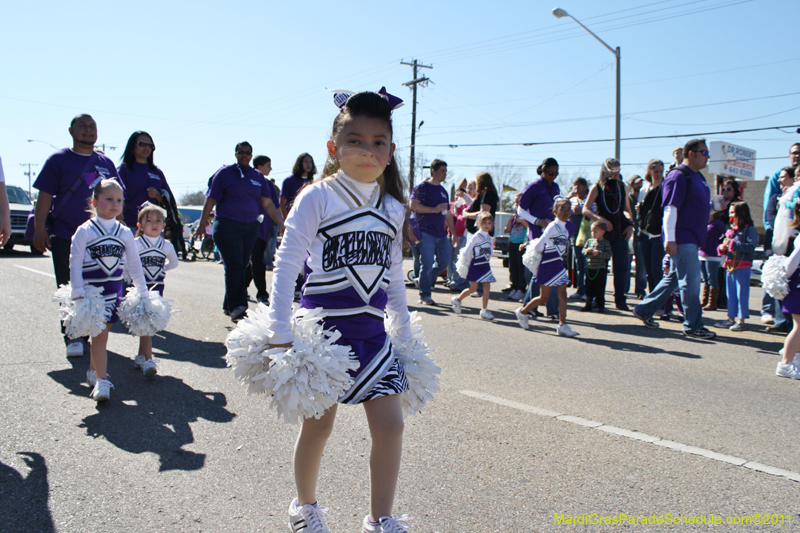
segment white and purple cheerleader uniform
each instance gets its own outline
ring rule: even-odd
[[[268,315],[272,323],[269,333],[271,345],[292,342],[291,319],[295,280],[303,267],[307,275],[299,307],[310,309],[323,308],[327,316],[321,321],[325,330],[336,330],[342,335],[335,343],[351,347],[360,366],[350,373],[355,383],[337,399],[339,403],[356,404],[384,396],[403,393],[409,388],[402,365],[397,359],[384,326],[384,311],[393,318],[400,339],[411,339],[411,331],[402,266],[402,246],[405,209],[401,203],[381,191],[377,183],[363,184],[350,178],[341,171],[334,176],[306,186],[297,196],[285,224],[287,229],[278,253],[273,282],[273,296]]]
[[[466,278],[469,282],[495,282],[496,280],[493,275],[490,265],[493,249],[493,241],[491,236],[482,230],[475,233],[467,244],[463,253],[470,261],[469,269]]]
[[[70,251],[70,276],[73,299],[85,296],[84,285],[89,284],[102,288],[106,307],[112,313],[108,323],[118,322],[117,309],[122,295],[123,283],[123,257],[128,266],[132,280],[140,293],[146,294],[147,288],[132,233],[127,227],[115,220],[108,220],[95,216],[86,222],[80,225],[73,236]]]
[[[162,235],[153,240],[145,235],[141,235],[135,239],[138,253],[143,272],[147,285],[148,290],[156,290],[162,297],[164,289],[164,281],[166,272],[175,268],[179,265],[179,260],[174,248],[171,243],[166,242]]]
[[[556,219],[546,227],[541,237],[535,245],[535,249],[542,253],[542,259],[535,280],[537,284],[552,287],[568,283],[569,275],[564,265],[563,258],[569,248],[569,240],[575,232],[577,227],[570,221],[563,222]]]
[[[782,308],[783,312],[795,315],[800,315],[800,268],[797,267],[800,265],[800,234],[795,238],[794,245],[794,251],[790,254],[786,268],[786,275],[788,279],[789,292],[782,302]]]

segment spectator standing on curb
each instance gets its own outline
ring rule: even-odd
[[[436,305],[431,296],[433,283],[437,276],[445,270],[450,263],[453,244],[457,244],[455,227],[452,213],[450,212],[447,190],[441,185],[447,174],[447,163],[435,158],[430,165],[431,178],[417,185],[413,190],[410,197],[410,210],[415,212],[421,236],[420,241],[419,303],[426,305]],[[448,228],[452,236],[452,242],[447,235]]]
[[[637,298],[643,299],[647,288],[647,280],[642,247],[640,241],[636,237],[639,232],[637,213],[639,209],[639,204],[640,192],[643,187],[644,181],[642,177],[634,174],[629,179],[629,202],[631,213],[631,221],[634,227],[632,245],[634,253],[635,265],[635,281],[634,292]],[[630,284],[630,276],[626,277],[628,289],[625,293],[629,292]]]
[[[313,178],[317,171],[314,161],[310,154],[303,153],[299,155],[294,164],[292,174],[283,181],[280,198],[280,210],[284,220],[288,217],[296,197],[304,187],[313,182]],[[305,279],[305,272],[301,268],[296,284],[294,297],[295,301],[299,301],[303,284]]]
[[[97,140],[97,124],[89,114],[81,114],[72,119],[69,130],[74,146],[57,151],[48,158],[33,186],[40,191],[35,210],[33,246],[44,253],[49,247],[51,251],[57,287],[70,282],[69,256],[72,237],[80,225],[89,220],[92,215],[86,210],[94,189],[103,179],[113,178],[119,180],[117,170],[113,162],[103,154],[94,151],[94,145]],[[71,340],[65,336],[67,357],[78,357],[83,355],[87,338]],[[62,334],[66,331],[62,324]]]
[[[585,205],[589,190],[587,179],[578,176],[573,183],[573,188],[568,197],[570,200],[573,212],[569,220],[577,227],[579,232],[584,222],[583,210]],[[575,270],[573,274],[575,281],[576,292],[569,296],[569,299],[576,299],[585,300],[585,275],[586,263],[583,251],[584,249],[583,242],[578,243],[578,236],[573,237],[574,245],[573,247]]]
[[[248,288],[251,278],[257,289],[256,301],[260,303],[269,304],[269,294],[267,290],[266,275],[266,258],[268,243],[274,230],[278,227],[264,210],[263,206],[259,206],[261,220],[258,233],[246,274]],[[270,158],[264,155],[254,157],[253,166],[266,178],[272,170]],[[268,181],[268,187],[273,205],[279,205],[279,201],[273,185]]]
[[[710,211],[710,190],[700,170],[706,167],[709,157],[709,152],[704,139],[691,139],[684,147],[685,158],[683,164],[669,173],[662,186],[662,206],[664,210],[663,232],[666,252],[672,257],[672,265],[668,274],[644,300],[633,308],[633,315],[641,320],[647,328],[659,328],[651,316],[662,307],[671,293],[679,286],[684,312],[684,335],[702,339],[712,339],[716,335],[703,326],[699,295],[700,287],[700,270],[698,248],[705,243],[707,227]]]
[[[638,220],[639,236],[645,270],[647,277],[649,292],[652,292],[663,276],[662,263],[664,252],[663,241],[661,240],[663,215],[661,204],[662,197],[661,192],[664,164],[659,159],[652,159],[648,162],[646,175],[650,187],[636,214]]]
[[[450,203],[450,209],[454,218],[455,236],[457,244],[451,254],[451,259],[448,269],[448,286],[451,291],[458,292],[462,291],[469,287],[469,282],[458,274],[456,266],[456,262],[459,254],[466,244],[467,237],[466,228],[466,220],[463,215],[464,210],[470,207],[474,201],[472,199],[475,195],[475,182],[469,182],[464,177],[459,184],[455,194],[457,198],[456,201]],[[471,183],[472,189],[472,194],[467,193]]]

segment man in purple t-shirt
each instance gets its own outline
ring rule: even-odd
[[[112,161],[103,155],[94,151],[94,145],[97,139],[97,124],[90,115],[82,114],[72,119],[69,130],[73,140],[72,148],[59,150],[48,158],[33,186],[40,191],[35,208],[33,245],[41,252],[51,249],[57,287],[70,282],[69,259],[71,239],[78,227],[91,217],[86,211],[93,189],[102,179],[111,178],[119,179],[116,167]],[[83,356],[86,340],[71,340],[64,336],[67,347],[67,357]],[[49,214],[53,222],[47,232],[46,225]]]
[[[700,269],[698,248],[705,243],[707,226],[710,212],[710,190],[704,177],[699,171],[706,167],[710,155],[704,139],[693,139],[686,143],[683,151],[684,157],[683,164],[670,171],[662,184],[663,230],[662,237],[665,243],[665,250],[671,261],[670,271],[644,300],[633,308],[632,313],[650,328],[657,328],[658,324],[652,320],[653,314],[664,306],[667,298],[679,287],[684,312],[684,336],[711,340],[716,335],[703,326],[700,299]]]
[[[421,234],[419,282],[420,303],[427,305],[436,305],[430,295],[435,278],[444,271],[450,263],[451,243],[447,235],[448,228],[455,242],[456,236],[453,216],[449,209],[449,199],[446,189],[441,185],[447,174],[447,163],[436,158],[431,164],[431,178],[422,182],[413,189],[410,198],[410,208],[416,220]]]

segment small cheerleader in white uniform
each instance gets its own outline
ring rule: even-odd
[[[479,283],[482,283],[482,309],[479,316],[485,320],[491,320],[495,317],[488,309],[491,283],[496,281],[492,273],[490,265],[493,249],[493,240],[490,234],[493,228],[493,220],[490,212],[480,212],[477,216],[476,221],[479,231],[474,234],[460,254],[458,259],[457,270],[459,274],[470,282],[470,287],[461,292],[458,296],[451,298],[451,302],[454,312],[460,314],[462,310],[462,301],[471,294],[477,292]]]
[[[165,273],[179,266],[178,256],[173,246],[163,238],[162,234],[165,224],[166,212],[163,208],[148,202],[139,210],[136,237],[137,249],[148,290],[156,291],[163,297]],[[138,355],[134,358],[134,364],[143,371],[144,376],[151,377],[157,375],[158,367],[152,356],[152,336],[144,335],[140,339]]]
[[[793,325],[792,329],[785,339],[784,346],[779,353],[781,359],[776,366],[776,375],[800,380],[800,234],[794,239],[794,249],[785,264],[785,276],[788,282],[788,294],[782,300],[782,311],[786,314],[791,314]],[[790,229],[800,229],[800,203],[795,203],[793,208],[794,218],[788,225]],[[763,276],[765,286],[771,285],[770,280]],[[763,271],[767,272],[766,264]]]
[[[289,526],[294,533],[331,533],[325,523],[327,510],[317,504],[317,482],[325,445],[333,429],[338,404],[363,404],[372,439],[370,459],[370,509],[361,526],[364,533],[406,533],[409,518],[391,516],[401,461],[404,410],[420,376],[420,364],[407,362],[405,348],[414,344],[416,335],[407,306],[402,261],[403,226],[405,217],[403,182],[393,155],[391,112],[400,100],[381,92],[337,93],[334,100],[341,109],[333,125],[323,179],[307,185],[297,197],[285,224],[286,228],[274,271],[272,301],[262,326],[256,328],[263,315],[262,306],[250,313],[228,337],[228,363],[251,392],[266,392],[284,415],[291,409],[290,422],[299,412],[304,420],[294,448],[294,469],[297,497],[289,506]],[[349,371],[332,372],[348,378],[333,396],[323,390],[309,395],[307,384],[319,380],[324,365],[332,365],[331,350],[344,349]],[[285,394],[280,390],[286,378],[254,390],[251,385],[294,364],[286,373],[303,377]],[[302,268],[307,275],[297,315],[291,317],[295,282]],[[255,344],[266,342],[271,363],[248,363],[259,356]],[[304,350],[313,349],[325,342],[325,353],[303,360]],[[315,405],[309,414],[309,402],[320,397],[328,403],[321,409]],[[324,326],[324,335],[309,340],[318,325]],[[429,378],[439,371],[429,358]],[[260,329],[265,331],[266,340],[258,340]],[[294,407],[281,407],[283,399]],[[332,390],[326,383],[319,389]]]
[[[515,314],[522,329],[528,329],[531,316],[527,314],[533,309],[547,302],[552,287],[556,287],[559,299],[559,325],[557,329],[558,336],[573,337],[577,335],[566,322],[567,300],[567,284],[570,278],[562,260],[569,247],[569,240],[576,230],[576,226],[569,220],[571,213],[570,201],[565,198],[558,198],[554,203],[553,211],[557,218],[548,224],[540,238],[532,244],[535,251],[541,254],[541,262],[536,273],[535,282],[541,285],[541,294],[523,307],[515,310]]]
[[[90,369],[87,373],[87,382],[93,387],[91,398],[99,402],[109,400],[112,386],[107,374],[107,354],[106,347],[110,325],[118,320],[117,311],[122,293],[123,281],[122,258],[127,263],[133,283],[140,295],[146,296],[147,288],[132,232],[115,218],[122,213],[123,201],[123,189],[115,180],[105,179],[94,189],[91,204],[96,216],[79,226],[72,238],[70,253],[70,272],[72,299],[77,300],[85,296],[85,284],[102,288],[107,317],[104,328],[100,334],[92,337],[90,351]]]

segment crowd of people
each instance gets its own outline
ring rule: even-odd
[[[236,323],[248,312],[247,285],[254,280],[258,301],[268,305],[270,347],[290,349],[293,344],[293,300],[303,310],[324,309],[323,326],[339,333],[335,342],[349,346],[359,364],[350,372],[354,383],[337,402],[364,405],[372,439],[370,512],[364,519],[364,532],[404,533],[408,525],[406,516],[393,517],[392,507],[400,463],[403,423],[400,396],[413,387],[416,376],[403,370],[383,323],[387,315],[401,344],[413,338],[402,265],[403,243],[409,246],[414,259],[413,277],[422,307],[437,305],[431,296],[436,282],[444,274],[453,312],[461,313],[469,296],[481,297],[480,319],[494,320],[490,305],[494,224],[500,201],[498,189],[488,171],[457,184],[453,201],[443,185],[447,175],[447,162],[437,159],[430,163],[430,177],[414,187],[408,199],[393,153],[391,112],[400,101],[382,91],[335,96],[339,111],[332,127],[322,179],[315,180],[316,167],[309,153],[301,154],[279,190],[269,179],[271,159],[254,155],[250,142],[239,142],[235,148],[236,163],[221,167],[210,180],[201,221],[214,217],[211,232],[224,264],[223,312]],[[524,330],[540,315],[556,318],[558,336],[577,336],[567,321],[568,299],[584,301],[581,312],[604,312],[609,270],[615,309],[633,314],[648,328],[660,327],[653,317],[672,320],[671,306],[676,302],[686,337],[713,339],[716,334],[703,324],[702,313],[725,305],[728,317],[714,326],[741,332],[749,316],[750,271],[759,237],[736,179],[725,179],[714,195],[701,172],[710,158],[705,139],[693,139],[674,151],[675,160],[664,177],[664,162],[651,159],[644,176],[633,175],[624,183],[617,159],[605,159],[593,186],[580,177],[565,195],[558,186],[559,164],[554,158],[544,158],[533,181],[515,196],[515,212],[504,229],[509,235],[509,285],[503,291],[509,300],[521,302],[514,315]],[[62,327],[68,357],[82,356],[88,344],[91,358],[87,378],[96,402],[109,400],[113,388],[107,370],[106,344],[123,292],[123,269],[127,271],[134,293],[163,292],[166,272],[178,266],[179,244],[168,245],[169,230],[180,232],[180,218],[167,179],[154,163],[155,141],[146,131],[132,133],[119,167],[94,149],[98,126],[90,115],[79,115],[69,124],[73,145],[50,155],[34,185],[40,191],[33,218],[35,248],[51,251],[57,285],[71,283],[72,299],[85,298],[89,286],[101,289],[107,313],[103,330],[90,338],[71,339]],[[790,164],[770,177],[764,196],[765,251],[788,256],[789,293],[782,301],[764,294],[761,318],[774,331],[789,331],[775,374],[800,380],[800,236],[799,143],[790,148]],[[291,531],[327,532],[325,509],[317,504],[315,490],[324,449],[336,416],[336,405],[303,423],[295,448],[297,496],[288,509]],[[150,338],[142,335],[134,363],[147,378],[158,374]],[[271,298],[266,284],[267,257],[279,233],[283,238],[276,257]],[[5,219],[0,220],[0,240],[9,238]],[[199,223],[194,237],[204,238],[207,224]],[[637,305],[627,306],[632,282]],[[631,282],[632,257],[637,267]]]

